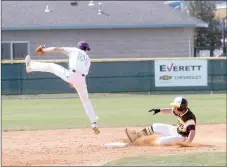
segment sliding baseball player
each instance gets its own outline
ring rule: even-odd
[[[149,110],[149,112],[154,112],[153,116],[154,115],[158,113],[169,114],[173,114],[178,120],[177,126],[167,125],[169,124],[156,123],[152,124],[152,125],[145,128],[138,132],[134,130],[129,130],[127,127],[125,130],[127,136],[129,140],[133,143],[137,139],[143,136],[154,135],[152,134],[157,134],[160,136],[157,140],[157,145],[170,145],[179,142],[191,143],[193,140],[195,136],[196,126],[196,117],[188,107],[188,100],[182,97],[176,97],[173,102],[173,103],[169,104],[173,107],[172,108],[154,109]]]
[[[100,131],[97,126],[98,117],[95,113],[92,104],[89,99],[86,81],[86,76],[88,75],[90,66],[91,64],[90,59],[87,53],[90,49],[89,45],[88,43],[84,41],[80,41],[78,44],[78,48],[74,47],[50,47],[46,48],[44,45],[40,45],[36,50],[36,53],[39,53],[42,57],[46,53],[59,53],[67,55],[69,58],[69,69],[66,69],[58,64],[50,63],[39,62],[31,60],[30,56],[28,54],[26,58],[25,57],[26,70],[28,73],[36,71],[41,72],[47,72],[52,73],[64,80],[64,81],[68,83],[75,88],[79,96],[84,108],[87,115],[92,125],[92,128],[95,134],[99,134],[101,132]]]

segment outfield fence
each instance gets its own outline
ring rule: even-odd
[[[136,58],[106,59],[92,59],[92,63],[89,75],[87,77],[87,82],[89,93],[106,93],[141,92],[174,91],[211,91],[226,90],[227,80],[227,62],[226,57],[218,57],[220,58],[212,57],[197,57],[193,58],[188,57],[184,58]],[[37,72],[30,73],[26,73],[24,62],[23,60],[16,60],[12,61],[1,61],[2,69],[2,95],[18,95],[41,94],[49,94],[70,93],[75,92],[69,85],[53,74]],[[57,63],[67,68],[68,67],[67,60],[40,60],[38,61]]]

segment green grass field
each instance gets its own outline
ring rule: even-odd
[[[126,158],[111,162],[104,165],[105,166],[226,166],[226,152],[206,152],[202,153],[193,153],[180,155],[162,156],[144,157],[146,156],[140,157],[134,157]]]
[[[25,130],[48,129],[82,128],[91,126],[82,106],[81,102],[79,98],[63,99],[31,99],[27,100],[11,99],[2,99],[2,126],[4,131],[13,130]],[[142,126],[157,122],[175,124],[176,120],[174,116],[162,115],[161,114],[153,115],[147,112],[150,108],[154,108],[169,107],[169,103],[174,99],[176,95],[139,95],[131,94],[117,95],[100,96],[91,98],[93,104],[96,112],[100,118],[99,125],[101,127],[115,127],[138,126]],[[107,166],[111,166],[115,165],[124,166],[134,165],[141,166],[161,166],[188,165],[211,166],[226,165],[226,152],[211,153],[195,153],[167,156],[136,157],[124,158],[104,165]],[[189,106],[196,115],[198,124],[205,124],[226,123],[226,94],[215,94],[211,95],[207,94],[189,94],[184,96],[189,99]]]
[[[3,130],[19,130],[50,129],[87,127],[91,126],[89,121],[83,109],[81,102],[78,97],[73,99],[48,99],[12,100],[2,100],[2,120]],[[112,95],[95,98],[90,98],[93,104],[96,112],[100,119],[99,123],[100,127],[106,127],[147,125],[156,122],[160,122],[173,124],[177,121],[174,117],[158,114],[154,116],[150,113],[146,112],[151,108],[169,107],[169,103],[174,99],[175,95],[137,95],[134,94],[130,95]],[[226,94],[216,94],[212,95],[206,94],[196,94],[192,95],[184,95],[189,101],[189,106],[196,115],[198,124],[222,123],[226,123]]]

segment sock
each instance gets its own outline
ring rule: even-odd
[[[138,137],[146,136],[151,135],[154,133],[153,130],[152,126],[148,126],[150,127],[147,127],[141,130],[141,131],[137,133]]]
[[[88,101],[83,103],[84,108],[86,113],[89,118],[91,123],[95,123],[98,119],[98,118],[95,113],[92,105],[90,101],[88,99]]]

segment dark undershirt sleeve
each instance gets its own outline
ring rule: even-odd
[[[189,125],[187,128],[187,132],[190,132],[191,130],[195,130],[195,125]]]

